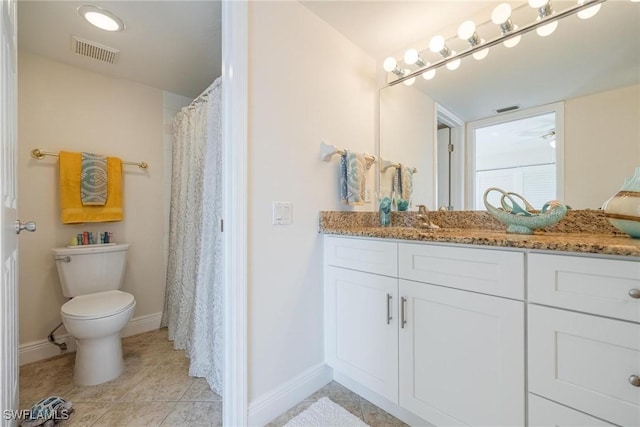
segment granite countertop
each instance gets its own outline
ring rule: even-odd
[[[611,255],[640,257],[640,239],[632,239],[609,225],[601,211],[586,211],[574,212],[554,226],[544,230],[537,230],[533,235],[526,235],[506,233],[505,226],[494,220],[485,212],[462,211],[458,212],[431,212],[431,220],[442,227],[436,230],[422,229],[414,226],[415,213],[395,213],[398,217],[392,219],[392,227],[382,227],[377,224],[377,212],[320,212],[320,232],[325,234],[432,242],[489,246]]]

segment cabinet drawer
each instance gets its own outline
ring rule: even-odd
[[[640,388],[632,385],[630,379],[632,375],[640,375],[640,325],[552,308],[531,305],[529,309],[528,336],[529,342],[529,391],[619,425],[640,425]]]
[[[433,245],[399,243],[399,274],[400,278],[511,298],[524,300],[524,254],[520,252],[464,248]]]
[[[367,272],[397,277],[398,268],[397,265],[397,243],[393,242],[348,238],[343,237],[325,236],[324,243],[324,258],[327,265],[347,268]]]
[[[530,394],[529,397],[529,427],[614,427],[614,425],[606,422],[540,397]]]
[[[635,298],[630,295],[640,292],[640,262],[636,261],[616,260],[558,255],[528,254],[528,273],[529,301],[542,304],[565,308],[637,322],[640,322],[640,298]]]

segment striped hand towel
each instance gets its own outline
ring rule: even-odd
[[[365,160],[364,155],[346,151],[341,157],[340,176],[340,190],[341,200],[343,204],[354,205],[361,205],[364,203],[365,181]]]
[[[81,197],[82,205],[87,206],[105,206],[107,199],[107,160],[106,156],[82,152],[81,179]]]
[[[395,193],[396,197],[402,197],[402,175],[401,171],[402,169],[402,165],[397,166],[399,167],[395,167],[394,172],[392,176],[392,186],[391,184],[392,193]]]

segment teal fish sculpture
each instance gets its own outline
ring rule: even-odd
[[[496,187],[490,187],[485,191],[483,199],[485,207],[490,215],[507,225],[507,233],[524,234],[532,234],[535,229],[542,228],[553,225],[557,223],[564,218],[568,210],[568,206],[556,200],[545,203],[542,209],[538,213],[521,195],[512,192],[508,192]],[[502,208],[494,207],[488,200],[488,195],[494,191],[501,193],[500,203]]]

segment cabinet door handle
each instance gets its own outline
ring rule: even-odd
[[[628,291],[628,295],[632,298],[636,299],[640,299],[640,289],[633,289],[633,288]]]
[[[637,375],[631,375],[629,378],[629,382],[632,386],[636,387],[640,387],[640,377]]]
[[[386,306],[387,314],[387,324],[389,325],[392,319],[391,313],[391,309],[390,305],[391,305],[392,296],[391,294],[387,294],[387,308]]]
[[[407,300],[405,297],[401,297],[401,306],[400,304],[401,312],[401,328],[404,328],[407,322],[406,320],[406,316],[405,307]]]

